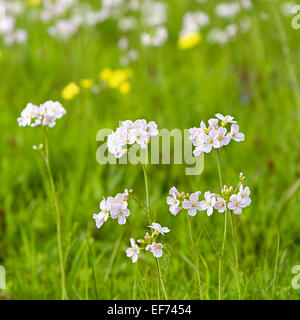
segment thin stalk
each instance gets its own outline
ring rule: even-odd
[[[227,230],[227,214],[228,216],[227,209],[226,210],[224,216],[224,226],[223,239],[222,243],[221,252],[219,256],[219,274],[218,293],[218,299],[221,300],[222,296],[222,288],[221,284],[222,280],[222,261],[224,253],[226,240]],[[221,191],[223,187],[223,182],[221,170],[220,157],[220,152],[218,148],[217,150],[217,159],[219,178]]]
[[[148,180],[146,168],[146,164],[144,164],[142,163],[143,172],[144,176],[145,188],[146,195],[146,199],[147,207],[146,205],[148,220],[149,220],[149,224],[151,225],[150,208],[149,189],[148,191]]]
[[[162,289],[166,300],[168,300],[168,296],[166,292],[162,277],[160,267],[159,260],[160,259],[156,258],[156,263],[159,277],[161,284]]]
[[[188,214],[188,218],[189,230],[190,236],[193,252],[194,259],[196,264],[197,272],[198,281],[199,291],[199,296],[201,300],[203,300],[202,291],[202,287],[200,274],[199,265],[199,260],[197,255],[197,251],[195,245],[192,233],[192,229],[190,216]]]
[[[136,263],[136,274],[138,275],[139,281],[141,285],[142,289],[146,299],[148,299],[148,296],[145,289],[140,273],[138,267],[138,263]],[[129,219],[127,217],[127,222],[133,238],[135,239],[135,235],[134,230],[131,223]],[[134,296],[136,296],[136,279],[135,277],[134,288]]]
[[[149,191],[148,186],[148,180],[146,168],[146,165],[142,163],[142,167],[143,169],[145,186],[146,196],[147,210],[149,223],[151,226],[150,207]],[[159,282],[158,291],[158,296],[160,300],[160,283],[166,300],[168,298],[163,281],[162,277],[159,263],[158,258],[156,258],[156,262],[158,277],[158,284]]]
[[[232,233],[233,242],[235,258],[235,274],[237,283],[238,299],[241,300],[241,295],[239,279],[239,264],[237,251],[236,236],[234,225],[233,216],[232,212],[230,212],[231,227]]]
[[[280,233],[278,233],[277,243],[276,258],[274,270],[273,282],[272,287],[272,300],[274,295],[275,289],[276,279],[277,275],[278,263],[279,254],[280,242]]]
[[[64,300],[67,298],[67,293],[65,281],[65,275],[64,260],[62,243],[61,226],[61,217],[59,209],[58,200],[55,187],[53,176],[50,163],[49,156],[49,149],[48,134],[47,129],[46,127],[44,131],[45,135],[45,158],[44,158],[49,179],[51,190],[53,203],[54,203],[55,216],[57,231],[57,243],[58,247],[59,259],[61,278],[61,299]]]

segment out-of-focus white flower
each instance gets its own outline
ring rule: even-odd
[[[151,33],[147,33],[145,32],[141,34],[141,41],[144,46],[149,46],[158,47],[163,45],[168,38],[168,30],[163,26],[159,26],[158,28],[153,30]]]
[[[235,16],[240,11],[240,7],[239,3],[234,2],[232,3],[222,3],[218,4],[215,8],[215,11],[216,15],[222,18],[231,18]]]
[[[83,20],[80,16],[73,16],[72,18],[59,20],[55,23],[55,25],[48,28],[48,32],[50,36],[55,37],[59,37],[64,39],[76,33],[81,24],[82,24]]]
[[[187,34],[185,33],[199,32],[202,28],[206,26],[210,23],[210,18],[205,12],[199,11],[196,12],[188,12],[184,15],[183,20],[182,31],[181,29],[180,35]]]
[[[120,50],[124,50],[128,49],[129,43],[128,38],[124,36],[125,37],[121,37],[118,41],[118,47]]]
[[[293,7],[294,7],[298,4],[295,2],[286,2],[281,5],[281,11],[284,16],[289,17],[295,14],[293,12]]]
[[[59,119],[66,114],[66,110],[63,107],[59,102],[55,102],[50,100],[42,104],[38,107],[30,103],[28,103],[23,111],[22,110],[21,116],[17,119],[19,126],[30,126],[34,127],[41,126],[45,126],[54,127],[56,124],[56,120]]]
[[[160,227],[162,226],[158,223],[153,222],[152,225],[153,226],[148,226],[159,233],[163,235],[166,233],[170,232],[170,229],[167,227]]]
[[[251,0],[241,0],[241,2],[240,2],[243,9],[248,10],[252,9],[253,8],[253,4],[252,4]]]
[[[208,42],[213,43],[215,43],[223,45],[227,43],[229,38],[227,32],[219,28],[212,28],[207,35],[207,38]]]
[[[125,32],[136,29],[136,28],[138,25],[137,19],[134,17],[125,17],[121,19],[120,19],[118,23],[118,27],[121,31]]]
[[[149,0],[145,0],[143,3],[141,8],[142,12],[143,23],[148,26],[157,26],[161,25],[165,23],[167,18],[167,4],[163,2]]]
[[[132,259],[132,263],[136,263],[138,259],[138,256],[140,252],[139,248],[136,244],[133,238],[130,239],[131,247],[126,250],[126,255]]]
[[[77,0],[58,0],[54,1],[48,0],[43,0],[42,5],[43,3],[43,9],[41,12],[41,20],[45,22],[47,22],[54,18],[59,17],[63,15],[75,4]]]

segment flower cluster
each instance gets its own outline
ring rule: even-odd
[[[132,77],[132,70],[127,68],[121,69],[112,70],[109,68],[105,68],[100,72],[99,76],[102,81],[109,87],[113,89],[117,89],[121,92],[119,93],[125,94],[129,93],[131,89],[131,85],[128,81],[128,79]]]
[[[245,178],[241,172],[239,184],[235,190],[232,186],[229,188],[225,185],[220,194],[208,192],[207,190],[204,194],[204,199],[200,201],[199,198],[202,192],[198,191],[189,195],[183,192],[179,193],[175,187],[172,187],[169,192],[170,196],[167,197],[167,203],[169,206],[169,210],[171,214],[176,215],[183,209],[187,209],[190,216],[195,216],[198,211],[206,211],[208,216],[213,214],[214,209],[221,213],[225,212],[226,208],[233,211],[234,214],[242,214],[242,209],[250,205],[251,201],[250,196],[250,191],[249,187],[243,187],[243,181]]]
[[[126,145],[131,145],[137,143],[141,148],[146,149],[151,137],[158,134],[157,125],[153,120],[148,123],[144,119],[140,119],[135,121],[128,120],[124,121],[120,127],[116,129],[117,130],[108,136],[107,144],[109,152],[115,155],[116,159],[122,157],[127,151]]]
[[[54,127],[56,124],[56,120],[62,118],[66,113],[66,111],[60,103],[49,100],[39,106],[33,105],[32,103],[28,103],[25,108],[21,113],[21,117],[17,119],[19,126],[23,127],[27,126],[36,127],[43,126]]]
[[[126,255],[132,259],[132,263],[135,263],[138,259],[138,257],[141,251],[144,250],[152,253],[155,258],[159,258],[162,257],[163,253],[163,244],[158,242],[157,241],[159,234],[164,235],[170,231],[171,230],[167,227],[163,227],[158,223],[153,222],[151,226],[147,226],[153,230],[153,231],[151,235],[147,232],[143,239],[140,239],[136,241],[132,238],[130,239],[131,247],[126,250]]]
[[[243,133],[239,132],[239,126],[232,116],[224,116],[219,113],[216,115],[217,119],[213,118],[208,121],[208,127],[202,120],[199,128],[194,127],[189,130],[190,134],[190,139],[196,148],[193,152],[194,156],[200,156],[202,152],[209,153],[213,148],[218,149],[225,145],[228,145],[231,140],[239,142],[244,140],[245,138]],[[226,128],[226,127],[229,122],[231,126],[229,133]],[[219,121],[222,121],[220,126]]]
[[[115,197],[111,197],[111,196],[106,199],[104,197],[103,199],[100,203],[100,210],[101,210],[98,214],[94,214],[93,217],[96,223],[96,228],[101,228],[102,226],[108,219],[110,217],[113,219],[118,219],[118,224],[122,225],[126,223],[126,219],[130,214],[130,210],[126,207],[128,207],[128,202],[127,202],[129,194],[128,190],[127,189],[122,193],[118,193]]]

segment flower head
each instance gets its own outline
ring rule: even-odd
[[[157,126],[154,121],[147,123],[145,119],[140,119],[133,122],[129,120],[124,121],[120,127],[116,129],[117,130],[108,136],[107,144],[109,152],[114,154],[115,157],[118,158],[122,157],[127,151],[127,145],[131,145],[137,143],[142,149],[146,149],[151,137],[158,134]]]
[[[146,251],[148,251],[152,252],[153,256],[157,258],[158,258],[162,257],[163,253],[162,249],[163,247],[164,246],[160,243],[157,243],[153,242],[152,244],[147,246],[146,249]]]
[[[154,223],[153,221],[152,226],[149,226],[149,228],[151,228],[160,234],[164,235],[166,233],[170,232],[170,229],[167,227],[160,227],[162,226],[158,223]]]
[[[139,248],[136,244],[133,238],[130,239],[131,247],[126,250],[126,255],[132,259],[132,263],[136,263],[138,259],[138,256],[140,252]]]
[[[201,210],[205,211],[206,209],[208,217],[209,216],[212,215],[213,211],[216,201],[216,199],[215,194],[213,194],[208,191],[207,190],[204,195],[205,200],[201,201]]]
[[[195,216],[197,212],[201,210],[201,202],[198,201],[198,200],[201,193],[200,191],[198,192],[192,193],[189,198],[190,199],[185,199],[182,204],[182,208],[184,209],[188,209],[188,214],[191,216]]]
[[[56,120],[62,118],[66,113],[66,111],[60,103],[49,100],[39,106],[33,105],[32,103],[28,103],[25,108],[21,113],[21,117],[17,119],[19,126],[25,127],[26,126],[36,127],[43,126],[54,127],[56,124]]]

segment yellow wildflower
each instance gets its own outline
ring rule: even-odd
[[[80,82],[80,86],[83,88],[87,89],[91,88],[93,84],[93,80],[89,79],[85,78],[87,79],[81,79]]]
[[[61,93],[62,97],[67,100],[71,100],[72,99],[77,95],[80,93],[80,88],[75,82],[71,82],[65,87],[64,87]]]
[[[185,50],[190,49],[194,47],[201,41],[202,37],[200,33],[196,32],[191,32],[189,33],[183,34],[179,39],[177,43],[178,46],[181,50]]]
[[[104,68],[100,73],[99,75],[100,79],[104,81],[108,81],[110,78],[112,74],[112,72],[110,68]]]
[[[42,0],[27,0],[27,2],[30,6],[34,7],[35,6],[39,6],[42,2]]]
[[[119,89],[120,93],[124,94],[128,94],[131,90],[131,86],[129,82],[125,81],[127,82],[124,82],[124,83],[120,85]]]

